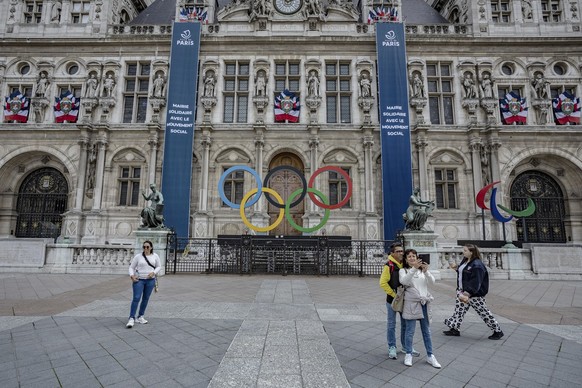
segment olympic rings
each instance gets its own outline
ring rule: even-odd
[[[272,175],[277,172],[281,170],[289,170],[295,173],[302,180],[303,188],[300,197],[296,201],[292,203],[290,207],[294,207],[298,205],[304,199],[307,192],[307,183],[304,175],[297,169],[291,166],[279,166],[269,171],[264,180],[264,184],[267,185]],[[266,192],[265,196],[268,201],[273,205],[278,208],[285,208],[285,204],[281,205],[273,201],[269,194]]]
[[[246,217],[244,212],[245,204],[249,197],[259,191],[256,189],[251,189],[243,198],[241,202],[240,209],[240,215],[243,222],[246,226],[255,231],[260,232],[266,232],[274,229],[282,222],[284,215],[284,209],[280,207],[278,219],[270,226],[266,227],[257,227],[251,224]],[[274,195],[277,200],[282,204],[284,204],[282,197],[275,191],[269,188],[262,187],[262,191],[267,192]],[[259,198],[258,194],[256,197]]]
[[[322,228],[326,224],[331,212],[329,208],[325,208],[325,213],[323,218],[319,224],[313,227],[309,228],[305,228],[300,226],[296,224],[290,214],[289,209],[289,201],[293,199],[302,190],[297,188],[290,196],[285,206],[285,215],[289,224],[297,230],[301,232],[305,232],[310,233],[318,230]],[[324,196],[321,192],[315,189],[311,188],[307,188],[307,193],[313,193],[320,197],[326,205],[330,204],[328,198]]]
[[[317,169],[311,177],[308,184],[308,188],[312,188],[316,177],[322,172],[327,171],[334,171],[338,173],[343,176],[347,183],[348,187],[347,192],[345,196],[341,201],[334,205],[324,204],[319,201],[315,197],[312,192],[309,192],[309,195],[313,202],[318,206],[325,209],[331,209],[329,210],[340,208],[347,204],[352,194],[352,187],[353,183],[347,172],[339,167],[335,166],[325,166]]]
[[[308,184],[301,171],[291,166],[279,166],[269,171],[263,182],[258,173],[253,169],[247,166],[242,165],[238,165],[228,168],[221,176],[218,183],[218,189],[219,195],[223,202],[232,208],[238,209],[243,223],[250,229],[259,232],[267,232],[276,228],[282,221],[284,216],[291,226],[298,231],[308,233],[314,232],[322,228],[328,221],[330,214],[330,210],[339,208],[347,204],[352,195],[353,182],[347,172],[336,166],[327,166],[317,169],[312,175]],[[333,171],[341,175],[345,180],[347,184],[347,191],[345,197],[338,203],[334,205],[329,205],[329,199],[321,192],[312,187],[317,176],[326,171]],[[258,187],[245,194],[240,204],[234,203],[227,198],[224,191],[224,185],[226,180],[231,173],[239,170],[249,172],[254,176]],[[324,216],[319,224],[313,227],[303,227],[296,224],[290,214],[290,208],[297,206],[302,202],[307,193],[317,206],[325,209]],[[244,209],[250,207],[258,201],[263,192],[268,201],[274,206],[279,209],[279,214],[274,223],[266,227],[259,227],[252,225],[246,217]],[[277,172],[282,170],[289,170],[298,176],[303,183],[303,187],[294,191],[288,198],[286,204],[279,193],[263,185],[267,185],[271,177]],[[271,197],[272,194],[278,202],[275,202]]]
[[[241,206],[230,201],[226,196],[224,192],[224,182],[229,175],[233,172],[239,170],[243,170],[248,172],[252,174],[255,178],[258,187],[257,192],[262,192],[262,182],[260,177],[257,172],[253,169],[247,166],[241,165],[237,165],[239,166],[234,166],[226,170],[220,178],[218,184],[219,196],[226,204],[232,208],[237,209]],[[259,200],[260,196],[258,195],[245,205],[249,207],[255,204]]]

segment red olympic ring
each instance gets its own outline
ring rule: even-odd
[[[352,194],[352,188],[353,184],[351,179],[347,172],[339,167],[335,166],[325,166],[316,170],[312,175],[307,185],[309,189],[313,188],[314,181],[319,174],[325,171],[334,171],[338,173],[343,176],[347,183],[348,187],[347,192],[345,196],[341,201],[334,205],[327,205],[321,202],[313,192],[308,192],[308,194],[311,199],[317,206],[322,208],[331,210],[340,208],[347,204]]]

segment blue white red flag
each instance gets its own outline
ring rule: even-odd
[[[384,8],[386,7],[379,6],[375,8],[373,8],[369,11],[368,18],[368,24],[372,24],[378,21],[398,21],[398,11],[394,6],[389,9]]]
[[[552,100],[556,124],[562,125],[570,123],[580,124],[581,109],[580,99],[574,96],[567,92],[563,92],[556,98]]]
[[[194,21],[198,21],[203,24],[208,24],[208,15],[207,10],[201,7],[181,7],[179,17],[179,22]]]
[[[28,119],[29,110],[29,106],[30,102],[29,99],[18,90],[14,92],[8,97],[5,97],[5,101],[4,118],[5,121],[17,121],[22,123],[26,123]]]
[[[286,89],[278,95],[275,99],[274,111],[275,115],[275,121],[278,122],[286,121],[293,122],[299,122],[300,106],[299,100],[294,94]]]
[[[505,124],[512,124],[516,122],[526,123],[528,114],[528,108],[526,98],[522,98],[517,94],[513,91],[509,92],[511,93],[506,94],[504,99],[499,99],[500,105],[500,110],[502,115],[502,119]]]
[[[79,113],[80,99],[78,99],[68,90],[63,92],[60,97],[55,97],[55,101],[54,110],[55,120],[57,123],[68,122],[73,123],[77,122],[78,114]]]

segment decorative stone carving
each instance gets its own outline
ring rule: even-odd
[[[46,112],[46,108],[50,105],[48,98],[42,97],[34,97],[32,98],[31,99],[31,103],[33,108],[34,116],[34,122],[37,123],[42,123],[44,120]]]

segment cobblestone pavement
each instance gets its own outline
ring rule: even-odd
[[[506,335],[499,341],[488,340],[489,329],[472,310],[468,313],[459,338],[442,336],[444,318],[452,313],[454,289],[453,281],[439,281],[434,288],[432,335],[434,352],[443,369],[435,369],[425,362],[426,353],[415,359],[412,367],[404,366],[402,353],[396,361],[387,358],[385,298],[376,277],[343,277],[204,275],[168,275],[160,278],[160,292],[152,296],[147,312],[148,324],[125,329],[131,296],[130,282],[127,276],[32,274],[1,274],[0,279],[0,379],[2,387],[302,387],[534,387],[579,387],[582,374],[582,281],[492,281],[488,303]],[[414,348],[424,353],[421,333],[417,330]]]

